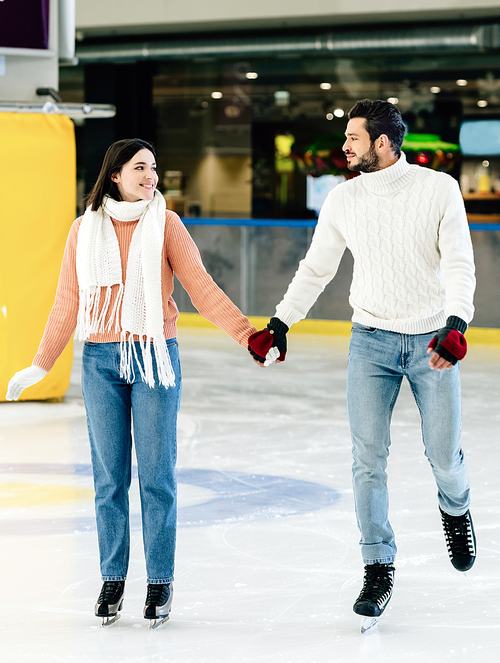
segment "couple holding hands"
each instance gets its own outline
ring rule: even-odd
[[[396,544],[388,516],[387,464],[391,417],[403,377],[407,378],[421,415],[423,443],[438,489],[438,502],[451,563],[460,572],[472,567],[476,554],[474,532],[469,510],[469,482],[461,445],[461,394],[458,362],[466,355],[465,331],[472,317],[475,284],[473,254],[465,211],[458,185],[450,176],[408,163],[401,149],[405,128],[399,109],[389,102],[362,100],[350,110],[343,148],[350,170],[362,174],[334,188],[324,203],[310,247],[267,328],[258,332],[206,272],[197,248],[179,217],[166,209],[164,197],[156,190],[158,179],[154,147],[139,139],[120,140],[109,147],[83,216],[74,221],[67,240],[55,300],[33,365],[16,373],[9,383],[7,400],[17,400],[24,389],[42,380],[73,335],[83,341],[82,384],[91,450],[102,585],[94,612],[106,625],[120,616],[129,561],[129,490],[131,481],[132,429],[137,458],[147,579],[144,616],[154,626],[167,620],[172,606],[176,533],[176,429],[181,389],[176,323],[179,313],[172,297],[174,273],[200,313],[246,349],[261,367],[285,360],[288,328],[305,316],[327,284],[333,279],[346,247],[355,257],[350,302],[354,312],[347,376],[347,401],[353,448],[354,497],[365,573],[363,586],[353,608],[370,627],[383,612],[391,596],[394,584]]]

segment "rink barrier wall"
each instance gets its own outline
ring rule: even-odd
[[[224,218],[220,217],[183,217],[182,220],[192,234],[210,274],[242,311],[261,316],[272,310],[293,277],[298,262],[305,255],[312,240],[317,219]],[[475,223],[470,218],[469,227],[473,243],[477,270],[477,286],[475,294],[476,311],[472,324],[482,330],[468,332],[468,339],[473,343],[500,345],[499,333],[495,330],[500,329],[500,291],[494,287],[500,277],[500,223]],[[348,301],[353,265],[352,253],[345,251],[333,285],[328,285],[324,297],[319,298],[309,313],[311,319],[329,321],[348,321],[352,314]],[[198,313],[187,294],[177,285],[175,298],[180,311]],[[350,333],[335,329],[310,333],[343,334]]]
[[[318,219],[276,219],[254,218],[218,218],[210,217],[206,218],[196,217],[182,217],[183,223],[187,226],[226,226],[249,227],[280,227],[303,228],[315,228],[317,224]],[[469,228],[471,232],[479,231],[482,232],[496,232],[500,231],[500,223],[480,222],[469,222]]]
[[[352,322],[347,321],[305,319],[293,325],[290,330],[289,334],[317,335],[349,337],[351,333]],[[470,327],[466,333],[467,343],[474,345],[500,345],[500,329],[492,328]],[[179,328],[207,329],[216,330],[217,327],[197,313],[181,313],[177,324]],[[261,329],[266,326],[269,321],[269,317],[259,316],[249,316],[250,323],[258,329]]]

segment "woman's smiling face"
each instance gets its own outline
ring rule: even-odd
[[[151,151],[145,148],[138,151],[133,158],[123,165],[122,169],[118,172],[113,174],[111,178],[116,184],[123,201],[130,202],[136,202],[139,200],[152,200],[158,181],[156,161]]]

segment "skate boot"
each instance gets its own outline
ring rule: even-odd
[[[468,571],[474,564],[476,556],[476,540],[471,516],[469,510],[461,516],[452,516],[444,512],[440,509],[443,527],[449,555],[451,562],[455,569],[462,572]]]
[[[147,589],[147,595],[144,610],[144,618],[150,620],[150,629],[156,628],[167,621],[169,618],[173,597],[173,583],[165,584],[148,584]]]
[[[363,588],[353,607],[355,613],[362,616],[361,631],[363,633],[372,628],[378,623],[378,620],[384,611],[392,595],[394,581],[395,569],[393,564],[387,564],[375,563],[365,566],[365,574]]]
[[[99,597],[95,606],[95,615],[102,618],[102,626],[109,626],[120,618],[119,612],[122,608],[123,602],[125,581],[104,581]]]

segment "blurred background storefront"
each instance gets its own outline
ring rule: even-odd
[[[271,315],[308,246],[322,201],[331,188],[350,176],[341,150],[348,111],[358,98],[387,99],[397,104],[409,129],[403,148],[411,162],[447,172],[459,181],[470,220],[478,271],[475,326],[500,327],[500,35],[500,2],[459,0],[451,13],[446,2],[424,2],[406,7],[388,0],[377,9],[362,1],[347,9],[345,3],[316,1],[309,3],[257,2],[250,8],[224,0],[214,3],[188,2],[176,9],[164,9],[168,3],[153,2],[145,20],[144,9],[129,7],[129,3],[77,0],[77,65],[60,67],[59,92],[65,102],[115,104],[116,116],[96,122],[76,120],[79,212],[83,211],[84,197],[95,180],[106,147],[116,139],[136,135],[153,142],[157,149],[160,181],[169,206],[183,217],[201,250],[208,271],[248,315]],[[312,318],[349,320],[351,313],[347,300],[353,259],[346,253],[337,276],[309,314]],[[174,295],[182,311],[195,310],[179,286]]]

